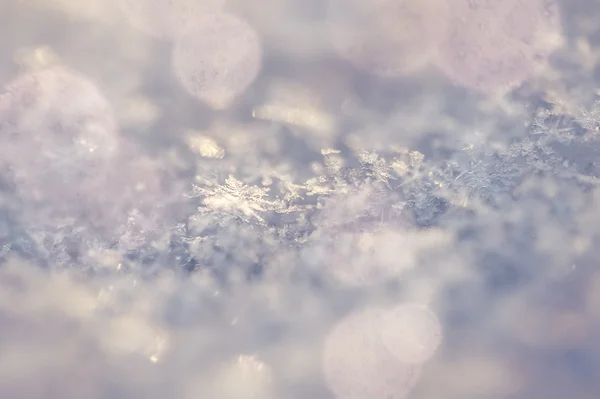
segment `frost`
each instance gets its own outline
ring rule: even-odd
[[[336,398],[595,397],[594,373],[597,360],[600,215],[600,146],[596,97],[598,49],[593,39],[600,30],[592,1],[562,2],[559,15],[555,0],[507,1],[280,1],[227,1],[227,14],[205,14],[212,3],[219,13],[221,1],[127,1],[76,5],[73,0],[28,1],[0,0],[0,46],[8,56],[0,66],[0,79],[7,82],[0,104],[0,397],[15,398]],[[555,54],[556,38],[564,31],[567,41]]]

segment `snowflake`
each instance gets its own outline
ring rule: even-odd
[[[207,179],[205,186],[193,185],[192,197],[203,197],[203,205],[210,210],[218,211],[235,216],[249,223],[254,219],[264,226],[265,221],[261,215],[270,211],[281,212],[285,212],[287,208],[284,202],[278,199],[272,200],[268,199],[270,189],[267,187],[250,186],[242,182],[230,175],[222,185]]]
[[[517,159],[521,158],[528,169],[541,172],[551,172],[557,165],[561,163],[560,159],[558,155],[551,145],[551,141],[543,139],[541,140],[536,140],[528,138],[520,142],[514,143],[509,146],[508,154],[510,158]]]
[[[582,127],[589,131],[597,132],[600,131],[600,101],[595,101],[590,110],[581,110],[580,115],[576,120]]]
[[[520,171],[512,158],[501,151],[470,145],[457,153],[453,157],[431,173],[428,178],[423,180],[417,187],[429,186],[428,193],[438,197],[447,203],[456,205],[463,208],[469,206],[470,202],[475,199],[489,205],[496,205],[499,199],[507,195],[516,184]]]
[[[569,142],[574,139],[573,128],[571,121],[563,116],[557,116],[550,111],[545,110],[535,115],[532,123],[530,132],[534,135],[543,135],[545,141],[554,140],[564,142]]]

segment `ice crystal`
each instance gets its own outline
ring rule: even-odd
[[[203,206],[207,209],[230,215],[243,221],[249,223],[256,222],[263,225],[265,224],[264,215],[268,212],[275,212],[284,213],[289,209],[281,199],[270,199],[269,194],[270,188],[247,185],[234,177],[230,175],[225,180],[223,184],[218,184],[214,181],[206,179],[204,184],[194,184],[192,192],[192,197],[201,197]]]
[[[448,181],[443,184],[445,188],[455,193],[466,201],[461,205],[466,205],[470,198],[477,197],[487,203],[496,204],[502,194],[507,193],[516,186],[519,169],[506,154],[497,153],[489,150],[467,147],[453,158],[446,166],[442,173],[449,177]]]
[[[372,181],[376,183],[382,183],[391,188],[389,181],[395,178],[390,174],[389,167],[385,159],[380,158],[378,154],[374,152],[364,151],[359,154],[359,160],[361,164],[362,173],[368,181]]]
[[[597,101],[587,110],[584,109],[580,111],[580,115],[576,120],[581,126],[591,132],[596,132],[600,130],[600,101]]]

